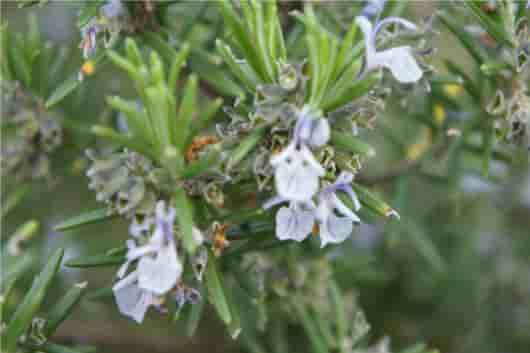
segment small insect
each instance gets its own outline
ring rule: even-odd
[[[228,247],[230,242],[226,238],[226,232],[230,224],[225,223],[223,224],[214,224],[213,234],[212,251],[216,257],[220,256],[223,250]]]
[[[196,136],[192,141],[186,152],[186,159],[188,162],[196,159],[197,158],[197,154],[206,146],[217,143],[219,140],[217,137],[213,136]]]

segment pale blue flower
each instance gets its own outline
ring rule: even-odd
[[[93,19],[84,26],[81,30],[81,35],[82,39],[80,45],[83,54],[83,58],[87,59],[95,54],[96,50],[96,39],[97,35],[101,30],[99,25],[95,19]]]
[[[124,315],[132,318],[138,323],[142,322],[149,307],[158,303],[157,297],[148,291],[139,288],[137,280],[137,273],[133,272],[116,284],[113,288],[114,296],[120,312]]]
[[[120,280],[113,287],[115,297],[121,312],[132,317],[140,323],[148,307],[153,304],[153,298],[164,295],[173,288],[180,279],[182,272],[182,265],[178,259],[174,239],[173,228],[176,212],[174,208],[166,208],[164,201],[159,201],[156,206],[154,232],[145,244],[138,246],[136,241],[132,239],[127,240],[128,250],[126,256],[126,261],[118,271],[117,276]],[[140,236],[152,223],[146,220],[146,224],[138,224],[136,228],[132,226],[133,236]],[[125,276],[130,265],[137,261],[136,269]]]
[[[329,243],[338,243],[343,242],[346,238],[350,236],[353,230],[353,224],[360,224],[360,218],[353,212],[359,210],[361,206],[357,197],[351,186],[353,175],[347,172],[342,172],[334,183],[326,187],[320,192],[318,205],[315,211],[315,215],[316,219],[319,224],[319,228],[322,248]],[[345,192],[350,198],[353,203],[354,209],[353,211],[344,204],[336,194],[340,191]]]
[[[322,118],[314,119],[313,115],[306,106],[299,113],[298,119],[295,127],[291,143],[281,152],[271,158],[270,163],[275,169],[275,182],[277,191],[280,196],[290,201],[304,202],[309,200],[317,193],[319,186],[319,178],[323,176],[325,172],[323,168],[318,162],[311,152],[310,147],[320,147],[328,142],[330,134],[330,129],[328,121]]]
[[[277,191],[279,195],[289,200],[296,201],[305,201],[309,200],[317,193],[319,186],[319,178],[324,175],[324,171],[307,146],[303,145],[297,148],[293,143],[283,150],[280,154],[271,158],[271,163],[275,169],[275,182]]]
[[[412,53],[412,48],[408,46],[402,46],[388,49],[377,52],[376,47],[376,37],[380,30],[385,26],[394,23],[399,24],[410,30],[416,30],[416,26],[412,23],[403,19],[395,17],[388,17],[377,23],[375,29],[366,16],[358,16],[355,21],[361,29],[364,35],[365,41],[366,63],[365,70],[367,72],[383,67],[389,69],[394,77],[400,82],[405,83],[411,83],[416,82],[422,77],[423,73]]]
[[[122,16],[125,12],[125,10],[121,1],[122,0],[109,0],[105,5],[101,7],[101,13],[106,17],[110,19],[115,18],[119,16]]]
[[[120,0],[110,0],[100,9],[101,15],[101,22],[105,30],[108,35],[104,37],[105,41],[105,46],[108,47],[112,45],[117,38],[120,32],[126,28],[128,21],[128,14],[125,8]]]
[[[306,207],[302,204],[292,202],[289,207],[283,207],[279,209],[276,215],[276,235],[279,240],[286,240],[303,241],[311,232],[314,225],[315,219],[312,208]]]
[[[386,1],[387,0],[369,0],[363,9],[361,13],[362,16],[369,17],[374,17],[378,15],[383,11]]]
[[[312,231],[315,221],[314,211],[315,207],[313,201],[301,202],[291,201],[289,203],[289,207],[281,207],[276,214],[276,237],[281,240],[292,240],[300,242],[304,240]],[[277,196],[267,201],[263,207],[267,209],[288,201],[284,198]]]

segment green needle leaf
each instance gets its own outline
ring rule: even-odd
[[[175,191],[175,205],[178,223],[179,223],[182,234],[184,246],[186,250],[189,254],[193,254],[196,250],[197,244],[193,236],[193,211],[192,206],[184,190],[180,188]]]
[[[399,216],[397,212],[385,202],[376,195],[369,190],[353,182],[352,187],[357,194],[361,203],[374,211],[380,215],[387,217],[393,216],[399,219]]]
[[[359,154],[364,156],[371,157],[375,156],[376,152],[374,148],[368,144],[365,143],[350,133],[346,133],[335,131],[331,131],[331,144],[335,146],[340,150],[354,154]]]
[[[77,74],[72,76],[65,81],[60,84],[52,93],[45,103],[45,108],[49,109],[57,104],[70,94],[79,86],[81,82],[78,78]]]
[[[173,143],[181,152],[186,146],[187,138],[190,132],[192,119],[196,108],[197,96],[197,86],[198,84],[196,75],[190,75],[185,90],[184,96],[181,103],[178,115],[177,121],[173,123]]]
[[[70,288],[67,292],[62,298],[51,310],[47,316],[46,331],[46,336],[51,336],[55,331],[60,324],[70,315],[74,308],[80,301],[85,291],[86,287],[86,282],[82,283],[74,284],[74,287]]]
[[[4,332],[4,338],[3,343],[5,351],[10,352],[16,351],[16,346],[19,339],[30,326],[33,318],[38,311],[51,284],[58,270],[65,251],[61,248],[56,251],[51,257],[40,274],[34,281],[32,286],[13,315],[7,328]]]
[[[66,267],[78,268],[101,267],[120,265],[127,259],[122,255],[97,254],[99,255],[95,255],[83,256],[64,262]]]
[[[232,319],[230,308],[225,295],[220,278],[220,276],[217,265],[217,261],[213,253],[211,251],[209,255],[209,260],[207,266],[205,276],[205,282],[208,294],[208,298],[211,304],[213,305],[222,321],[228,325],[231,323]]]
[[[232,152],[226,167],[229,171],[231,169],[241,162],[257,145],[266,131],[266,127],[263,127],[258,129],[252,134],[244,138],[241,142]]]
[[[106,221],[117,216],[114,214],[109,214],[107,208],[99,209],[88,211],[62,222],[54,227],[54,231],[62,231],[74,229],[84,225]]]

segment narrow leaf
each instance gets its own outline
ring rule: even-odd
[[[192,206],[184,190],[180,188],[175,191],[175,205],[178,223],[179,223],[183,239],[184,247],[189,254],[193,254],[196,250],[197,244],[193,236],[193,211]]]
[[[34,281],[32,286],[17,309],[4,333],[5,334],[3,342],[4,349],[8,352],[14,352],[19,339],[30,326],[33,318],[40,308],[42,302],[58,270],[64,254],[64,249],[58,249],[51,257],[40,274]]]
[[[241,162],[257,145],[266,131],[266,128],[258,128],[255,132],[248,136],[244,138],[241,142],[231,153],[231,155],[228,160],[226,168],[229,170],[231,169]]]
[[[395,210],[382,200],[376,195],[369,190],[353,182],[352,187],[357,194],[359,198],[360,202],[377,213],[383,216],[388,217],[393,216],[399,219],[399,216]]]
[[[208,298],[211,304],[213,305],[222,321],[226,324],[229,325],[232,320],[232,318],[229,305],[228,305],[222,284],[220,279],[220,275],[218,271],[217,265],[217,261],[213,253],[210,253],[209,259],[205,275],[205,282],[208,294]]]
[[[47,316],[46,327],[46,335],[48,336],[52,335],[60,324],[70,315],[74,308],[79,302],[86,288],[86,282],[76,284],[71,288],[67,292],[58,303],[55,304]]]
[[[62,222],[54,227],[54,231],[62,231],[74,229],[86,225],[106,221],[116,217],[116,214],[110,214],[106,208],[99,209],[88,211]]]
[[[77,74],[72,76],[65,81],[60,84],[52,93],[48,98],[45,103],[45,108],[49,109],[62,101],[66,97],[70,94],[79,86],[81,82],[78,78]]]
[[[193,114],[196,109],[197,93],[197,78],[195,75],[191,75],[188,80],[185,90],[184,96],[182,100],[176,122],[173,122],[173,144],[181,151],[187,146],[185,146],[188,135],[190,133],[191,123],[193,118]]]
[[[65,262],[66,267],[78,268],[101,267],[120,265],[126,260],[125,255],[117,255],[100,254],[96,255],[82,256]]]
[[[376,152],[374,148],[351,134],[336,131],[332,131],[331,136],[331,144],[335,146],[340,150],[352,153],[353,154],[359,154],[365,156],[371,157],[375,156]]]

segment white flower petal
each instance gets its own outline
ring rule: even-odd
[[[325,172],[325,170],[324,169],[316,159],[309,148],[306,146],[302,146],[299,152],[301,154],[302,158],[298,158],[298,159],[302,164],[303,166],[307,168],[308,167],[313,168],[315,173],[320,177],[324,176]]]
[[[415,31],[417,30],[417,26],[413,23],[409,21],[402,18],[396,17],[388,17],[378,22],[373,31],[375,36],[384,26],[386,26],[392,24],[398,24],[402,26],[406,29],[410,31]]]
[[[149,257],[144,257],[139,261],[137,269],[138,273],[138,284],[140,288],[154,293],[160,295],[164,294],[174,287],[181,275],[182,271],[182,266],[177,257],[174,244],[170,244],[162,248],[154,259]]]
[[[310,108],[307,106],[305,106],[299,114],[298,120],[295,129],[295,134],[299,139],[301,141],[306,141],[310,138],[312,127],[313,118],[309,115],[310,113]]]
[[[376,53],[375,42],[375,36],[373,32],[373,26],[371,22],[364,16],[358,16],[355,20],[356,23],[360,28],[363,33],[365,42],[365,48],[367,63],[371,61],[372,57]]]
[[[120,312],[124,315],[133,318],[138,323],[142,322],[149,307],[153,302],[153,295],[142,290],[134,283],[114,291],[114,296]]]
[[[321,247],[323,247],[329,243],[340,243],[344,241],[348,237],[349,237],[353,230],[353,225],[350,219],[346,217],[338,217],[333,214],[330,214],[326,222],[321,224],[320,227]]]
[[[411,48],[407,46],[403,46],[401,47],[391,48],[375,54],[372,62],[367,66],[372,67],[377,67],[382,66],[388,68],[392,74],[399,82],[406,83],[411,83],[416,82],[421,78],[423,73],[411,52]]]
[[[160,246],[151,242],[143,246],[130,248],[129,249],[126,256],[126,257],[128,261],[133,261],[148,254],[153,253],[159,250]]]
[[[279,240],[289,240],[302,241],[311,233],[314,223],[314,217],[311,211],[300,210],[289,207],[281,207],[276,214],[276,235]]]
[[[317,193],[319,186],[319,178],[322,174],[308,163],[303,160],[301,156],[297,155],[296,159],[292,160],[291,163],[283,163],[276,168],[275,175],[275,183],[279,196],[291,201],[305,201],[309,200]]]
[[[166,208],[166,203],[162,200],[157,202],[156,207],[156,215],[157,223],[163,222],[167,222],[167,223],[172,225],[174,223],[176,215],[176,210],[172,207]]]
[[[314,121],[312,128],[311,133],[309,140],[309,144],[316,147],[320,147],[324,145],[329,141],[330,135],[330,128],[328,120],[324,118]]]
[[[267,210],[275,206],[285,202],[287,201],[286,199],[280,196],[274,196],[265,202],[262,207],[263,207],[263,209]]]

